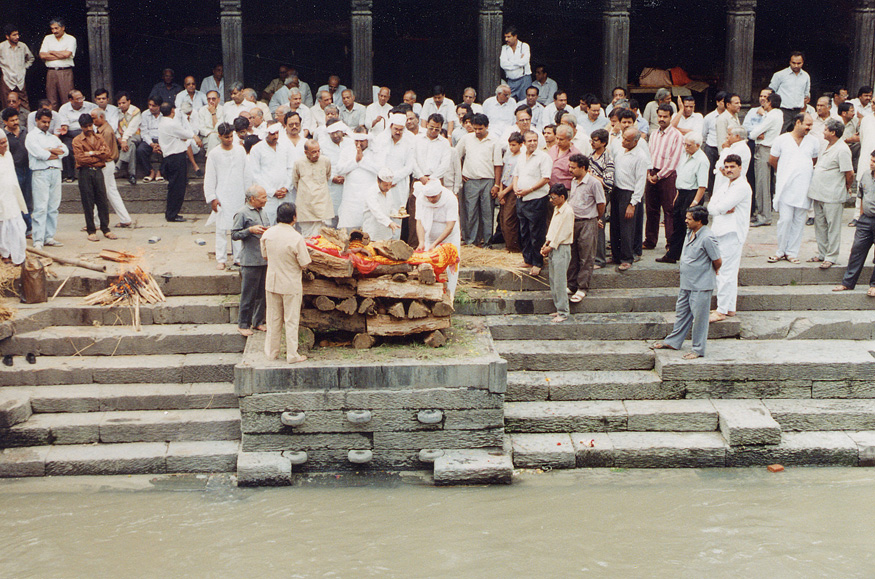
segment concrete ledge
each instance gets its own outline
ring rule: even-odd
[[[532,371],[565,371],[648,370],[653,368],[654,354],[645,344],[638,342],[616,342],[569,340],[559,342],[546,340],[518,340],[496,342],[496,350],[507,362],[507,370],[512,372],[525,370]]]
[[[875,430],[875,400],[784,400],[779,399],[763,401],[766,407],[774,418],[785,431],[805,431],[850,430],[858,431]]]
[[[636,400],[679,399],[684,397],[685,387],[682,383],[664,383],[653,371],[645,370],[625,371],[538,372],[532,371],[508,372],[508,388],[505,398],[509,401],[517,402],[546,400],[561,401],[586,400]]]
[[[13,393],[0,391],[0,428],[9,428],[17,424],[27,421],[32,414],[32,410],[30,402],[30,396],[25,392]]]
[[[624,468],[691,468],[720,467],[724,466],[726,453],[726,444],[720,433],[702,432],[612,432],[607,435],[614,446],[614,466]]]
[[[627,413],[622,401],[564,401],[562,402],[531,402],[509,403],[505,404],[505,427],[508,432],[525,433],[599,432],[627,429]]]
[[[307,411],[304,423],[293,427],[282,425],[280,412],[241,412],[241,427],[243,432],[252,434],[269,433],[322,433],[345,432],[392,432],[448,430],[479,430],[503,427],[503,409],[443,410],[443,420],[435,424],[425,424],[418,421],[416,409],[381,409],[372,411],[371,420],[365,423],[351,423],[347,418],[345,410]]]
[[[242,436],[242,451],[247,452],[259,452],[304,451],[308,452],[317,451],[367,449],[373,448],[372,437],[365,434],[357,433],[322,434],[244,434]]]
[[[737,446],[728,448],[726,458],[726,466],[734,467],[743,466],[761,466],[777,463],[787,466],[858,466],[859,454],[858,446],[847,433],[831,431],[811,431],[809,432],[783,432],[781,444],[764,446]]]
[[[667,388],[684,388],[686,398],[737,399],[794,398],[811,398],[812,392],[812,380],[778,380],[756,381],[735,381],[734,380],[702,380],[664,381],[663,385]]]
[[[467,388],[423,388],[424,389],[384,390],[355,389],[351,390],[320,390],[252,395],[240,398],[240,407],[243,412],[282,412],[287,410],[308,411],[319,410],[323,411],[347,409],[418,409],[427,408],[450,409],[503,409],[503,396],[483,389]]]
[[[34,446],[36,447],[10,448],[0,450],[0,478],[27,477],[40,477],[45,475],[45,464],[47,456],[52,446]]]
[[[559,468],[563,469],[576,467],[575,449],[572,443],[571,437],[567,434],[517,434],[511,436],[513,451],[513,465],[518,468]]]
[[[756,400],[713,400],[713,405],[719,415],[719,429],[730,446],[763,445],[775,445],[780,443],[782,433],[780,425],[775,421],[762,401]]]
[[[166,472],[165,460],[167,443],[130,443],[124,444],[76,445],[52,446],[46,458],[46,467],[45,474],[49,476],[62,475],[106,475],[129,474],[160,474]]]
[[[290,461],[278,452],[241,452],[237,459],[237,484],[242,487],[257,486],[287,486],[291,484],[292,465]]]
[[[472,450],[454,450],[448,451],[441,457],[435,460],[434,467],[434,481],[436,485],[470,485],[493,484],[512,484],[513,464],[510,456],[502,452],[474,449]]]

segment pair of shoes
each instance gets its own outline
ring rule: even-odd
[[[62,247],[65,245],[53,238],[49,239],[44,241],[44,245],[48,246],[57,247]]]
[[[574,303],[578,303],[582,301],[585,296],[586,298],[586,293],[584,290],[578,289],[570,298],[570,302]]]
[[[809,217],[806,221],[806,225],[809,226],[810,226],[814,225],[815,221],[813,217]]]
[[[676,264],[678,260],[675,260],[671,259],[666,256],[662,256],[664,257],[656,258],[655,261],[659,263],[663,263]]]
[[[143,182],[146,183],[147,183],[151,182],[155,180],[152,176],[147,176],[143,178]]]
[[[131,185],[136,185],[137,183],[136,177],[132,175],[128,177],[128,180]]]
[[[848,225],[850,227],[856,227],[857,225],[857,219],[853,219]]]
[[[187,220],[182,216],[178,215],[172,219],[166,220],[169,222],[184,222]]]

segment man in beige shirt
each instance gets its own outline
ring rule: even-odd
[[[267,260],[267,271],[265,284],[267,329],[265,347],[265,354],[268,360],[278,359],[280,347],[280,333],[284,323],[286,339],[286,358],[288,363],[302,362],[308,358],[298,354],[298,333],[303,292],[302,283],[302,271],[312,261],[304,239],[293,227],[296,221],[296,209],[294,203],[284,202],[277,208],[277,224],[262,234],[260,244],[262,256]]]
[[[304,143],[305,157],[298,159],[293,166],[292,173],[292,186],[298,190],[296,200],[299,211],[300,218],[298,222],[299,229],[304,237],[311,237],[319,234],[323,225],[328,225],[335,215],[328,185],[331,174],[331,164],[328,159],[320,156],[320,145],[316,140],[310,139]]]

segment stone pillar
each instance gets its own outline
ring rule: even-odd
[[[727,38],[725,55],[724,90],[738,93],[745,109],[750,105],[752,96],[753,53],[754,41],[755,16],[756,0],[727,0],[727,21],[726,32]]]
[[[602,16],[603,26],[602,69],[602,97],[606,102],[610,102],[612,95],[612,89],[617,86],[626,87],[628,83],[630,23],[629,12],[632,0],[604,0]]]
[[[230,87],[235,82],[243,82],[243,64],[241,0],[220,0],[221,39],[225,87],[225,101],[230,100]]]
[[[499,64],[500,53],[503,42],[503,0],[480,0],[478,32],[479,41],[478,62],[478,98],[480,102],[493,95],[496,87],[501,82],[501,70]]]
[[[113,88],[109,30],[108,0],[87,0],[87,17],[88,47],[90,64],[91,88],[91,101],[95,91],[104,87],[110,93],[110,102],[114,93]],[[79,78],[78,83],[83,81]]]
[[[860,87],[866,85],[871,86],[875,77],[875,0],[856,0],[854,11],[854,38],[851,53],[851,59],[848,80],[848,88],[852,96],[855,96]]]
[[[364,104],[371,104],[373,92],[373,29],[372,0],[351,0],[351,41],[352,63],[352,87],[356,94],[356,101]]]

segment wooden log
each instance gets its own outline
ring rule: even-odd
[[[336,229],[328,227],[321,227],[320,234],[323,238],[344,250],[348,247],[349,241],[349,235],[345,229]]]
[[[438,318],[431,316],[426,318],[414,320],[398,320],[391,316],[376,315],[371,317],[366,318],[367,330],[368,333],[375,336],[399,336],[418,333],[431,332],[450,327],[451,321],[449,317]]]
[[[410,305],[408,310],[407,317],[410,319],[419,319],[427,317],[431,313],[429,308],[421,302],[415,299]]]
[[[400,240],[390,240],[371,243],[371,247],[377,254],[390,259],[403,262],[408,260],[414,253],[414,249],[405,242]]]
[[[310,328],[304,327],[299,327],[299,336],[298,345],[299,351],[310,351],[315,345],[315,333]]]
[[[309,328],[315,332],[325,332],[339,330],[347,331],[357,333],[367,332],[365,316],[358,314],[350,316],[338,315],[332,312],[323,312],[316,309],[302,309],[301,313],[300,326]]]
[[[388,308],[388,313],[395,318],[400,319],[405,319],[405,311],[403,302],[397,302]]]
[[[305,269],[302,273],[302,279],[304,283],[306,283],[312,281],[316,279],[315,275],[312,271],[306,270]]]
[[[427,285],[432,285],[436,283],[436,276],[433,268],[430,264],[424,263],[419,265],[418,270],[418,278],[420,283]]]
[[[316,297],[313,301],[313,303],[318,310],[325,312],[331,311],[335,309],[336,305],[333,300],[323,295],[321,295]]]
[[[442,299],[442,300],[434,304],[432,308],[432,315],[439,317],[443,317],[450,316],[454,311],[454,307],[449,295],[450,294],[445,294]]]
[[[137,256],[130,253],[109,249],[104,249],[100,251],[99,257],[106,260],[122,263],[130,262],[136,260]]]
[[[337,310],[347,315],[352,315],[356,313],[358,307],[358,303],[355,297],[351,296],[352,297],[347,298],[340,303],[336,307]]]
[[[369,334],[365,333],[360,333],[355,335],[352,342],[353,347],[358,350],[371,348],[376,343],[376,339]]]
[[[396,273],[391,276],[392,281],[396,282],[397,283],[406,283],[408,280],[408,276],[404,273]]]
[[[363,297],[384,297],[398,299],[421,299],[431,301],[440,301],[443,297],[444,293],[442,284],[437,284],[430,286],[417,283],[400,283],[394,282],[388,277],[372,278],[358,280],[357,294]]]
[[[106,272],[106,266],[102,264],[98,265],[85,262],[77,259],[57,257],[57,256],[46,252],[41,249],[35,249],[27,246],[26,251],[43,257],[49,258],[60,264],[69,265],[99,272]]]
[[[390,275],[400,273],[409,273],[413,271],[413,267],[409,264],[404,263],[402,264],[387,265],[383,264],[377,265],[374,271],[367,275],[366,277],[378,277],[384,275]]]
[[[352,277],[353,273],[353,264],[348,260],[336,257],[320,251],[308,248],[312,262],[306,267],[310,270],[325,277],[334,278],[345,278]]]
[[[445,345],[447,341],[446,337],[444,335],[441,331],[437,330],[430,334],[424,339],[424,343],[429,346],[435,348],[441,347]]]
[[[365,298],[360,302],[358,309],[358,313],[363,314],[370,315],[374,315],[376,312],[376,301],[372,298]]]

